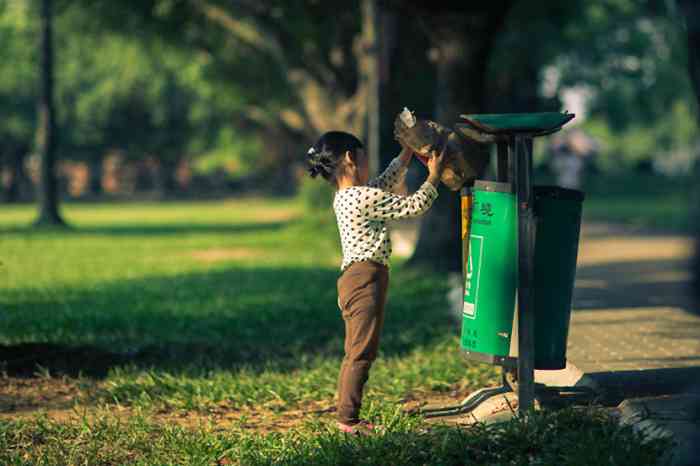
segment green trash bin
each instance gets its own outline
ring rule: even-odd
[[[511,184],[478,180],[474,184],[469,236],[468,255],[465,266],[464,283],[464,297],[461,344],[467,358],[484,362],[500,364],[509,352],[514,313],[517,269],[516,253],[517,245],[517,221],[516,198]]]
[[[566,365],[566,352],[580,231],[582,204],[585,195],[580,191],[552,186],[535,186],[533,192],[535,200],[536,234],[534,260],[534,282],[535,368],[546,370],[564,369]]]

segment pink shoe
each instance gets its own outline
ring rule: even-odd
[[[364,436],[371,435],[376,433],[377,427],[372,424],[366,421],[362,420],[357,423],[350,425],[339,422],[337,422],[337,426],[340,431],[348,434],[355,435],[360,435]]]

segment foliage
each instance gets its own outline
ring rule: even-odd
[[[683,175],[689,173],[700,153],[700,135],[687,101],[677,100],[668,107],[667,111],[662,117],[649,121],[639,122],[639,124],[614,133],[612,129],[602,117],[592,118],[582,126],[601,143],[601,152],[596,163],[602,169],[608,171],[635,170],[643,161],[653,161],[655,170],[670,175]]]
[[[247,107],[239,109],[240,117],[268,128],[280,127],[297,136],[309,136],[321,131],[333,120],[332,126],[344,125],[339,122],[361,127],[363,102],[356,90],[363,84],[354,51],[363,52],[361,47],[354,47],[360,24],[358,2],[348,2],[340,8],[337,3],[298,0],[292,1],[275,0],[260,5],[253,2],[230,3],[216,0],[197,2],[161,0],[149,0],[127,6],[107,0],[81,2],[83,8],[94,14],[97,19],[94,27],[107,28],[125,35],[139,34],[143,37],[160,37],[190,53],[204,50],[212,59],[211,77],[224,83],[246,99]]]
[[[305,174],[300,185],[299,195],[308,213],[312,213],[321,210],[327,210],[332,208],[333,200],[335,192],[335,187],[320,177],[313,179]]]
[[[574,88],[589,95],[588,110],[591,120],[585,125],[606,144],[601,159],[601,168],[627,168],[643,160],[684,159],[686,164],[697,157],[697,146],[700,134],[691,122],[698,113],[687,71],[687,45],[681,26],[681,20],[673,2],[652,1],[645,4],[632,0],[602,0],[598,2],[584,2],[578,13],[578,20],[567,24],[562,33],[562,40],[566,45],[544,69],[544,92],[550,96],[568,88]],[[655,163],[663,172],[683,172],[671,164]]]
[[[233,112],[242,105],[242,100],[229,88],[210,78],[211,59],[205,53],[189,54],[155,37],[131,37],[85,27],[92,21],[78,6],[60,2],[55,24],[58,125],[60,130],[59,151],[62,158],[85,160],[102,157],[107,150],[117,149],[134,159],[149,155],[164,162],[211,152],[216,146],[239,138],[232,117]],[[11,2],[0,11],[0,29],[10,59],[0,64],[0,101],[7,101],[8,117],[0,121],[0,133],[5,135],[4,140],[29,141],[33,131],[35,112],[35,90],[26,84],[36,81],[37,68],[32,37],[36,28],[35,11],[25,2]]]
[[[3,54],[4,58],[0,64],[0,106],[3,110],[2,117],[0,121],[0,154],[20,146],[28,146],[33,137],[35,122],[35,102],[32,84],[36,83],[36,51],[33,45],[36,32],[34,25],[29,19],[26,2],[3,2],[0,6],[0,41],[3,45]]]
[[[490,66],[491,84],[490,111],[525,111],[560,110],[566,104],[566,94],[576,94],[585,99],[587,118],[583,126],[603,142],[603,150],[597,161],[598,168],[604,170],[628,170],[644,163],[668,174],[682,173],[697,156],[700,134],[693,124],[697,111],[686,67],[688,52],[679,16],[672,2],[624,0],[601,0],[596,2],[584,1],[560,2],[517,2],[496,39]],[[573,124],[582,121],[581,114]]]
[[[200,154],[196,159],[194,167],[197,172],[206,174],[223,169],[231,178],[244,177],[259,170],[257,163],[262,147],[260,140],[226,127],[220,131],[212,149]]]

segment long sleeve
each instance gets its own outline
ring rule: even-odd
[[[430,183],[425,181],[416,192],[408,196],[399,195],[378,189],[367,189],[363,195],[361,211],[367,218],[374,220],[384,220],[406,218],[417,216],[428,210],[438,195],[437,189]]]
[[[408,168],[404,166],[400,158],[397,156],[392,160],[384,171],[379,176],[367,182],[367,186],[380,189],[386,191],[392,191],[396,186],[402,182],[405,177]]]

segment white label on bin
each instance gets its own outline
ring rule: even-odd
[[[480,279],[480,273],[482,262],[484,237],[480,235],[470,235],[469,253],[466,270],[463,315],[468,318],[475,319],[478,305],[478,295]]]

